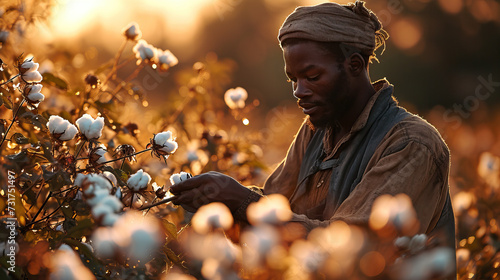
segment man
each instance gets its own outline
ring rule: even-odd
[[[367,225],[374,199],[384,194],[396,195],[402,192],[411,198],[420,224],[419,232],[438,238],[439,243],[455,248],[454,217],[450,202],[448,182],[449,166],[449,150],[436,129],[424,120],[400,107],[392,96],[393,87],[386,79],[371,83],[368,70],[369,59],[374,59],[376,49],[384,45],[388,37],[376,16],[364,7],[364,1],[344,6],[333,3],[326,3],[315,6],[297,8],[285,21],[280,29],[278,39],[283,50],[286,73],[293,87],[293,93],[307,117],[290,147],[286,157],[266,181],[263,190],[263,194],[280,193],[288,198],[293,212],[292,222],[300,223],[309,231],[316,227],[325,226],[338,219],[351,224]],[[203,203],[218,201],[225,203],[232,211],[236,219],[245,220],[245,211],[249,204],[258,200],[262,195],[246,188],[228,176],[213,171],[195,177],[174,186],[170,189],[176,196],[174,202],[194,212]]]

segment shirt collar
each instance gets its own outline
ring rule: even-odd
[[[346,142],[356,132],[364,128],[369,118],[372,109],[375,103],[378,98],[386,89],[391,88],[391,93],[392,91],[393,85],[390,84],[387,79],[384,78],[373,83],[372,84],[376,92],[369,100],[353,125],[348,135],[344,136],[335,146],[330,140],[334,138],[333,132],[335,133],[334,129],[330,128],[325,131],[325,135],[323,139],[323,143],[324,149],[329,158],[334,155],[342,143]]]

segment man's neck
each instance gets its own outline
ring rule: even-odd
[[[353,103],[352,108],[349,110],[342,116],[338,119],[338,123],[339,127],[338,132],[340,135],[344,135],[350,132],[354,124],[364,109],[366,105],[370,99],[376,92],[369,80],[368,79],[368,83],[364,83],[359,85],[355,92],[357,97]]]

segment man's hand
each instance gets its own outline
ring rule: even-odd
[[[180,205],[188,211],[195,212],[199,207],[212,202],[223,202],[233,213],[247,197],[251,191],[229,176],[216,172],[211,171],[191,178],[176,184],[171,187],[170,192],[175,195],[174,199],[172,201],[175,205]]]

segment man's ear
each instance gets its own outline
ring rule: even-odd
[[[367,63],[364,59],[361,54],[357,53],[353,53],[347,60],[348,63],[347,68],[348,66],[348,71],[354,76],[359,76],[366,68],[366,63]]]

